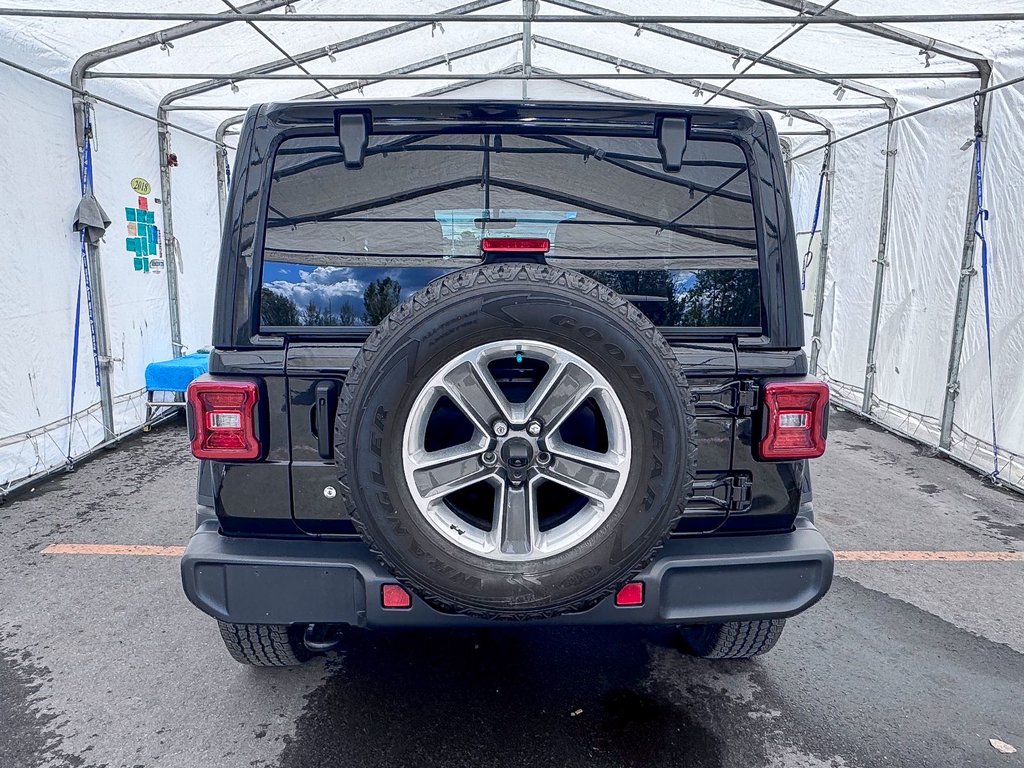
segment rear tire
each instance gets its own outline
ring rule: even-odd
[[[781,635],[785,625],[785,619],[772,619],[738,622],[732,622],[679,628],[680,636],[689,653],[700,658],[715,659],[748,659],[767,653],[775,646]]]
[[[234,660],[245,665],[261,667],[283,667],[299,665],[310,659],[313,655],[304,646],[301,635],[287,625],[236,624],[218,621],[221,637],[229,653]]]

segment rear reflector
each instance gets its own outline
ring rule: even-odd
[[[401,585],[395,584],[384,584],[381,589],[382,601],[383,607],[387,609],[406,609],[411,607],[411,596]]]
[[[256,383],[249,381],[227,381],[212,379],[201,379],[191,382],[187,392],[187,400],[190,412],[191,449],[195,458],[225,461],[253,460],[260,456],[261,446],[256,436],[255,413],[259,395]]]
[[[481,250],[486,253],[505,253],[512,252],[547,253],[550,248],[550,241],[545,238],[515,238],[494,237],[481,239]]]
[[[621,588],[616,595],[615,600],[615,605],[621,607],[642,606],[644,602],[644,583],[636,581],[628,583]]]
[[[829,392],[827,384],[818,380],[772,382],[764,386],[764,427],[759,449],[760,458],[767,460],[786,460],[815,458],[824,454],[826,443],[826,423]]]

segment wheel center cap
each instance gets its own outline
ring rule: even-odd
[[[515,437],[506,441],[502,446],[500,452],[502,461],[510,470],[523,470],[530,466],[534,457],[534,449],[530,442],[523,438]]]

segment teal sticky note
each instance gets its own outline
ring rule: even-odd
[[[143,259],[137,255],[133,260],[134,266],[135,271],[143,271]]]
[[[146,211],[146,223],[153,224],[155,220],[153,211]]]
[[[134,222],[137,220],[136,215],[136,208],[125,207],[125,212],[126,220],[129,222]]]
[[[143,271],[146,273],[150,272],[149,271],[149,259],[144,257],[143,262]]]

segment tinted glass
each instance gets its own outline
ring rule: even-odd
[[[665,173],[654,138],[488,135],[372,136],[362,169],[347,169],[336,139],[304,138],[284,141],[275,158],[265,236],[260,316],[263,326],[375,325],[398,303],[440,275],[482,262],[480,241],[485,237],[528,237],[549,239],[548,263],[585,272],[628,297],[659,325],[681,327],[760,327],[760,311],[756,231],[748,171],[742,148],[726,141],[689,141],[680,173]]]

